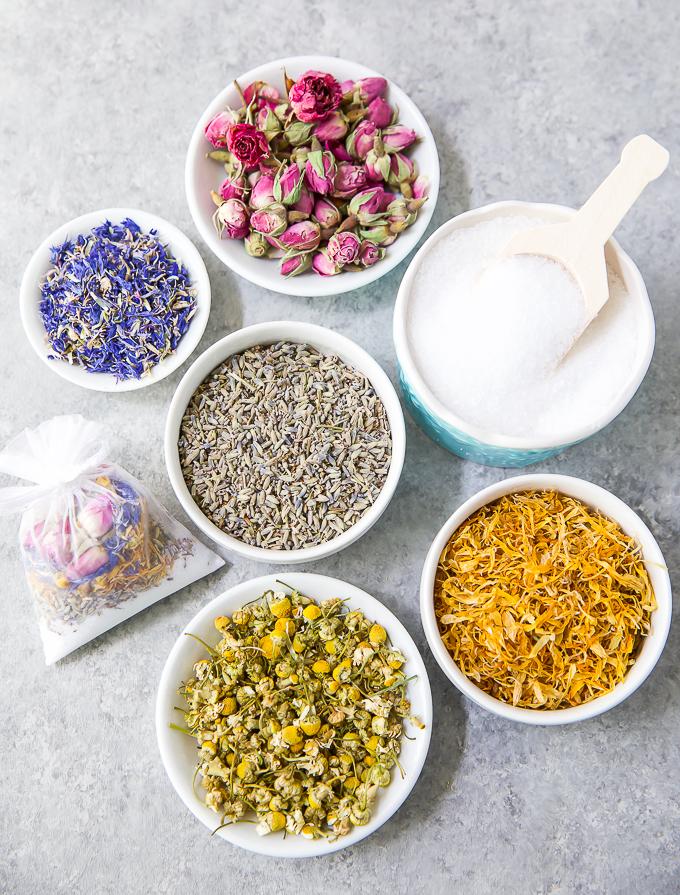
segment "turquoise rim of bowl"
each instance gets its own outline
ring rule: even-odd
[[[441,446],[462,458],[488,466],[503,467],[524,467],[547,459],[559,453],[576,442],[540,450],[519,449],[504,447],[482,442],[444,421],[432,412],[416,392],[407,379],[400,365],[397,364],[400,388],[411,416],[424,432]]]

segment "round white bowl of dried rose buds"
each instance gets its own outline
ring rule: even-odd
[[[414,249],[424,234],[436,205],[439,185],[439,164],[435,141],[421,111],[398,86],[365,66],[336,57],[302,56],[271,61],[242,75],[215,97],[201,116],[192,135],[186,160],[185,181],[190,212],[203,239],[224,264],[255,284],[281,293],[310,296],[339,294],[364,286],[390,271]]]

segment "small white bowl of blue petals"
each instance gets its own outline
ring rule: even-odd
[[[199,251],[178,228],[158,216],[137,209],[109,208],[87,213],[60,226],[39,245],[25,271],[20,290],[20,310],[23,327],[33,350],[49,369],[70,382],[95,391],[118,392],[139,389],[165,378],[180,366],[196,348],[207,324],[211,301],[210,281]]]

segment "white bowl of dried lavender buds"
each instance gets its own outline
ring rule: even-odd
[[[425,232],[436,203],[439,185],[439,161],[433,136],[420,110],[399,87],[365,66],[336,57],[302,56],[271,61],[242,75],[213,99],[197,123],[189,146],[185,174],[187,198],[193,219],[204,241],[225,265],[253,283],[284,294],[312,296],[343,293],[366,285],[391,270],[414,249]]]
[[[288,321],[253,325],[226,336],[202,353],[182,378],[170,405],[165,432],[165,454],[169,477],[179,501],[194,523],[219,545],[256,561],[288,564],[311,561],[336,553],[360,538],[380,517],[393,497],[402,469],[405,450],[404,418],[395,389],[377,362],[354,342],[324,327]]]
[[[211,302],[210,282],[202,257],[191,241],[175,226],[154,214],[129,208],[110,208],[87,213],[58,227],[36,249],[24,273],[20,293],[21,321],[32,348],[54,373],[73,383],[92,390],[113,392],[135,390],[157,382],[175,371],[194,351],[207,325]]]

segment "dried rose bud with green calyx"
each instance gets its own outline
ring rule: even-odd
[[[281,203],[276,203],[252,213],[250,221],[252,229],[266,236],[275,237],[282,233],[286,229],[288,221],[285,207]]]
[[[341,266],[352,263],[358,258],[361,242],[359,238],[354,232],[341,232],[333,235],[330,239],[327,246],[327,253],[332,262]]]
[[[314,129],[314,133],[317,138],[322,141],[335,141],[343,139],[347,133],[348,129],[348,123],[346,118],[339,110],[332,113],[322,120],[317,123]]]
[[[302,221],[289,227],[277,237],[277,243],[285,250],[306,251],[310,251],[318,247],[320,240],[320,230],[319,225],[311,221]]]
[[[312,262],[312,269],[318,274],[324,276],[332,276],[340,273],[341,267],[329,258],[328,254],[324,249],[314,254]]]
[[[367,120],[372,122],[378,128],[385,128],[389,126],[393,117],[393,110],[383,97],[377,96],[369,103],[368,108]]]
[[[303,173],[295,163],[279,168],[274,180],[273,190],[275,201],[281,202],[285,205],[293,205],[299,200],[303,183]]]
[[[253,257],[259,258],[266,257],[270,247],[264,235],[256,231],[252,231],[244,238],[244,244],[247,254]]]
[[[402,183],[409,183],[416,178],[417,174],[415,163],[401,152],[395,152],[390,157],[390,168],[388,178],[388,184],[394,188],[401,188]]]
[[[380,136],[380,132],[373,122],[362,120],[355,127],[348,136],[345,143],[347,150],[352,157],[359,159],[365,159],[370,150],[374,148],[375,137]]]
[[[312,213],[313,219],[317,221],[322,228],[328,228],[337,226],[341,220],[341,214],[338,208],[331,200],[324,197],[317,197],[314,203],[314,207]]]
[[[265,208],[275,203],[274,186],[275,179],[273,175],[267,174],[262,174],[252,188],[249,200],[250,207],[257,210]]]
[[[390,156],[385,151],[380,137],[375,137],[374,142],[374,146],[367,155],[365,161],[365,169],[367,175],[370,179],[379,181],[382,180],[387,181],[390,175]]]
[[[383,223],[373,227],[361,229],[360,234],[362,238],[371,242],[377,245],[387,246],[396,240],[396,235],[392,233],[386,223]]]
[[[320,150],[313,150],[308,153],[305,164],[305,179],[309,189],[322,195],[326,195],[332,191],[337,170],[335,158],[332,152]]]
[[[363,267],[369,267],[381,260],[385,254],[384,250],[368,240],[364,240],[361,244],[358,260]]]
[[[296,276],[310,269],[312,264],[312,256],[311,251],[294,255],[283,259],[280,266],[280,273],[286,277]]]
[[[382,137],[384,147],[387,152],[400,152],[409,147],[418,139],[415,131],[402,125],[394,125],[383,130]]]
[[[294,120],[285,127],[284,134],[289,144],[294,147],[305,145],[309,140],[314,129],[314,124]]]
[[[221,225],[220,236],[225,236],[231,239],[242,239],[249,233],[249,215],[248,210],[243,202],[235,198],[231,198],[226,201],[217,209],[216,216],[217,222]]]
[[[344,162],[338,164],[333,186],[332,195],[339,198],[349,198],[365,187],[367,182],[365,169],[362,166]]]

